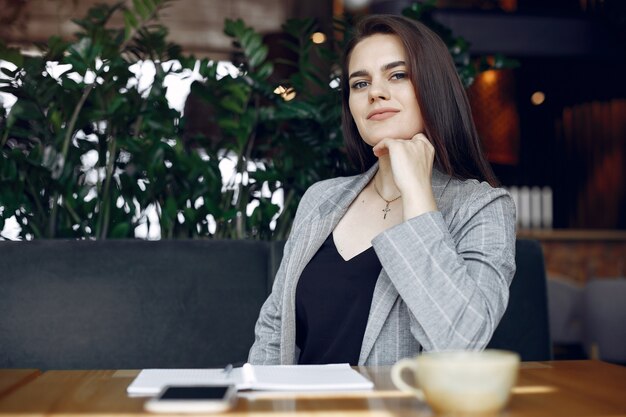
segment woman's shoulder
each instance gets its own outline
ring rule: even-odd
[[[297,218],[299,213],[307,213],[312,211],[329,200],[333,200],[345,194],[346,190],[353,188],[354,184],[359,181],[358,177],[364,174],[359,175],[338,177],[321,180],[312,184],[304,193],[299,202],[296,216]]]
[[[444,218],[451,233],[455,236],[464,236],[463,230],[469,227],[473,227],[478,224],[488,228],[498,228],[498,230],[514,230],[516,210],[514,201],[505,189],[493,186],[486,182],[473,179],[458,179],[449,177],[445,187],[439,197],[437,203],[438,208]]]
[[[508,206],[512,201],[508,191],[500,187],[495,187],[487,182],[474,179],[460,179],[450,177],[442,194],[441,199],[448,203],[450,203],[454,206],[467,208],[472,207],[482,207],[494,201],[500,201]]]
[[[321,197],[328,193],[332,193],[339,189],[344,188],[348,184],[352,183],[356,179],[363,174],[351,176],[344,176],[321,180],[311,185],[306,191],[303,197],[303,199],[307,198],[316,200]]]

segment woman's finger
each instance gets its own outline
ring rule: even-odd
[[[386,147],[384,148],[374,149],[374,154],[376,157],[380,157],[389,153],[388,149]]]
[[[385,138],[373,147],[373,152],[376,157],[380,157],[389,153],[389,151],[388,147],[389,143],[393,139]]]

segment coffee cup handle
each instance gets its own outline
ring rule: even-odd
[[[394,364],[391,370],[391,378],[393,383],[399,390],[412,393],[414,395],[421,401],[426,401],[422,390],[406,383],[402,377],[402,372],[406,369],[410,370],[417,378],[418,368],[415,359],[406,358],[401,360]]]

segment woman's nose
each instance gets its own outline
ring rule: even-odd
[[[382,82],[374,82],[370,85],[369,94],[369,99],[371,103],[377,100],[388,100],[390,96],[389,91],[386,85]]]

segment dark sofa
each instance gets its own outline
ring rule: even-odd
[[[244,361],[253,340],[253,329],[260,307],[268,294],[282,255],[282,243],[207,240],[171,241],[112,240],[99,241],[40,240],[31,242],[0,242],[0,368],[79,369],[133,369],[155,367],[220,367],[227,363]],[[537,242],[519,240],[517,244],[518,271],[514,280],[509,308],[490,346],[518,350],[524,360],[541,360],[550,358],[545,289],[545,274],[541,249]]]

